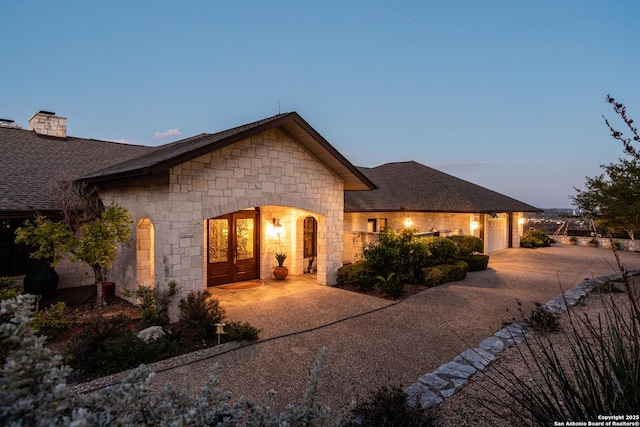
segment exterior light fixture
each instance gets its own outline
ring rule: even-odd
[[[413,223],[410,217],[406,217],[404,221],[404,226],[405,228],[409,228],[412,227]]]
[[[521,225],[523,225],[525,221],[525,218],[521,217],[518,220],[518,224]]]
[[[217,344],[220,345],[221,341],[221,335],[226,334],[225,330],[224,332],[224,327],[227,325],[224,323],[217,323],[215,324],[216,328]]]
[[[274,234],[279,237],[282,234],[283,228],[280,222],[280,219],[275,217],[272,219]]]
[[[476,220],[472,221],[471,222],[470,227],[472,231],[473,231],[477,230],[479,226],[478,221],[474,221]]]

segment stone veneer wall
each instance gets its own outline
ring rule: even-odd
[[[404,222],[407,217],[411,218],[414,227],[420,232],[429,232],[433,229],[440,231],[442,236],[457,234],[471,234],[470,225],[473,214],[461,213],[435,213],[413,212],[350,212],[344,214],[344,262],[356,262],[362,259],[362,249],[367,244],[377,240],[377,233],[367,233],[367,227],[368,219],[376,219],[379,227],[380,219],[387,218],[387,225],[396,231],[404,228]]]
[[[342,265],[343,233],[343,182],[289,137],[277,129],[272,129],[172,168],[168,176],[140,179],[100,189],[101,197],[105,203],[114,202],[127,208],[136,222],[141,218],[148,218],[154,228],[154,266],[156,286],[161,286],[171,280],[178,282],[183,292],[205,289],[205,234],[206,219],[248,208],[261,207],[261,237],[265,243],[268,223],[277,215],[282,220],[285,232],[280,244],[290,256],[287,263],[294,273],[301,272],[302,236],[298,235],[304,216],[313,215],[318,221],[318,283],[334,285],[338,268]],[[120,255],[111,272],[115,284],[131,289],[135,286],[137,272],[135,244],[121,248]],[[273,260],[269,245],[262,245],[260,263],[261,277],[270,277]],[[132,240],[136,240],[134,225]]]

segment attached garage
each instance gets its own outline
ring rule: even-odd
[[[508,214],[504,213],[487,215],[486,224],[486,228],[485,249],[486,253],[492,253],[509,247],[509,231]]]

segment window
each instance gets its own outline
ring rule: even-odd
[[[384,231],[387,226],[387,218],[382,218],[378,220],[380,221],[379,222],[378,231]]]
[[[367,228],[367,232],[374,232],[378,231],[377,228],[377,220],[375,219],[368,219]]]
[[[312,217],[305,218],[303,227],[304,229],[304,258],[308,258],[317,256],[317,221]]]

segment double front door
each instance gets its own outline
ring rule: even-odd
[[[258,210],[246,210],[225,215],[208,220],[207,235],[208,248],[207,267],[207,286],[214,286],[258,278],[259,238],[259,231]]]

